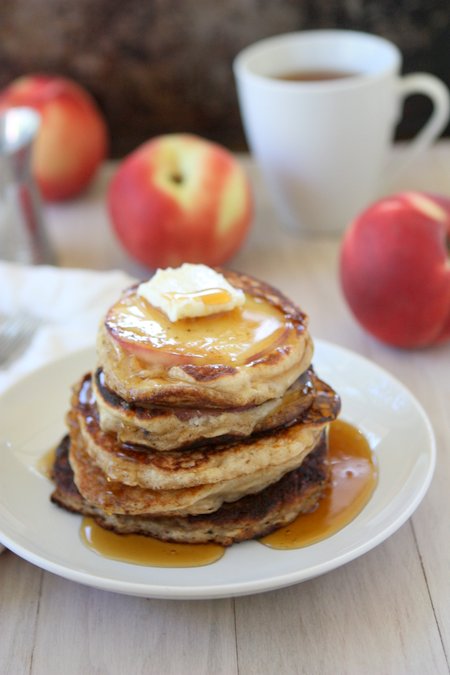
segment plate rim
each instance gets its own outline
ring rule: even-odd
[[[408,387],[387,370],[368,358],[350,349],[326,340],[316,338],[314,342],[316,354],[318,349],[340,353],[355,361],[359,361],[385,378],[396,388],[408,397],[423,425],[428,440],[427,455],[427,470],[423,477],[419,488],[409,500],[407,506],[400,511],[388,526],[351,549],[322,562],[305,568],[281,574],[270,575],[264,579],[190,586],[178,586],[135,582],[102,576],[93,572],[87,573],[70,566],[55,562],[48,556],[44,557],[27,548],[3,532],[0,520],[0,542],[17,555],[40,568],[64,578],[94,588],[128,595],[159,599],[210,599],[230,597],[238,597],[287,587],[313,578],[331,571],[367,553],[395,533],[412,515],[422,501],[431,483],[436,465],[436,441],[431,421],[422,405]],[[55,368],[61,363],[66,363],[73,358],[83,358],[96,353],[93,345],[70,351],[33,369],[10,384],[0,395],[0,403],[30,378],[38,377],[50,367]],[[251,545],[256,542],[243,542],[240,546]]]

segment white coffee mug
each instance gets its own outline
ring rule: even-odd
[[[242,119],[249,146],[261,169],[281,220],[292,232],[330,234],[342,232],[351,219],[375,197],[382,177],[386,177],[388,160],[396,125],[401,115],[403,99],[410,94],[423,93],[433,101],[433,111],[429,120],[411,143],[407,155],[408,161],[431,144],[444,128],[449,118],[450,102],[448,89],[441,81],[429,74],[414,74],[400,77],[401,53],[395,45],[375,35],[343,30],[318,30],[292,33],[265,39],[243,50],[236,58],[233,64]],[[297,80],[280,79],[285,76],[307,77],[313,71],[330,71],[342,75],[336,79]]]

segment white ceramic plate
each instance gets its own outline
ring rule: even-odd
[[[79,535],[80,517],[66,512],[50,503],[51,483],[36,470],[38,459],[57,443],[64,432],[64,416],[69,405],[70,386],[95,364],[94,350],[83,350],[36,371],[9,389],[0,400],[0,541],[20,556],[44,569],[80,583],[111,591],[154,598],[208,598],[243,595],[284,587],[330,571],[370,550],[397,530],[419,505],[430,483],[435,463],[435,444],[431,426],[422,408],[407,389],[386,372],[364,358],[332,344],[316,341],[315,370],[341,394],[343,403],[342,418],[358,426],[368,439],[377,456],[379,465],[379,482],[372,498],[357,518],[336,534],[318,543],[302,549],[283,551],[270,549],[256,542],[247,542],[231,547],[217,563],[202,567],[175,569],[148,567],[118,562],[101,557],[84,546]]]

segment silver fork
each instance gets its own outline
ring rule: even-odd
[[[8,315],[0,314],[0,368],[5,368],[9,365],[23,353],[30,344],[37,329],[41,321],[30,314],[22,313],[17,313],[12,315]]]

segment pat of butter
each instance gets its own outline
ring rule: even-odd
[[[243,291],[232,286],[222,275],[205,265],[185,263],[181,267],[175,268],[159,269],[150,280],[139,285],[137,293],[144,298],[153,306],[163,311],[172,322],[186,318],[194,318],[206,316],[220,312],[230,311],[244,303],[245,297]]]

